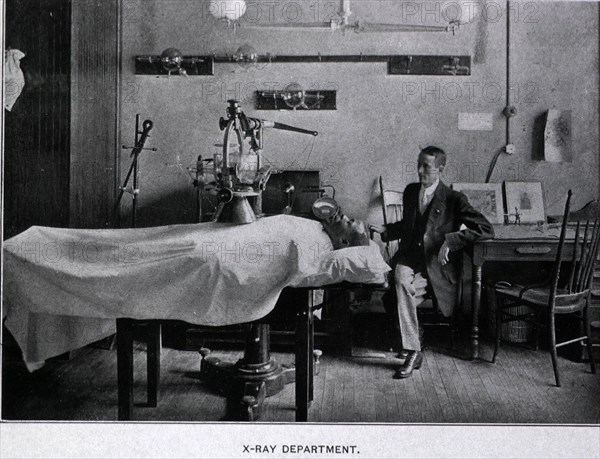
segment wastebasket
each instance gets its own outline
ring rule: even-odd
[[[525,305],[518,305],[518,301],[504,296],[496,295],[494,283],[490,282],[487,286],[488,310],[488,329],[490,336],[495,337],[496,329],[496,311],[499,304],[509,313],[515,315],[520,315],[530,313],[535,309]],[[532,339],[533,325],[525,320],[516,320],[502,324],[501,333],[501,338],[505,341],[513,343],[528,343]]]

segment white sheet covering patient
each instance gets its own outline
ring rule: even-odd
[[[114,332],[116,318],[180,320],[195,324],[216,326],[248,322],[262,318],[273,309],[284,287],[315,287],[344,281],[362,283],[384,283],[387,267],[376,244],[332,251],[331,242],[319,222],[287,215],[261,218],[251,225],[208,223],[135,229],[88,230],[34,227],[4,242],[4,310],[7,327],[20,345],[26,362],[40,361],[95,341]]]

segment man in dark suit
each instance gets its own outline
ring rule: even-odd
[[[372,230],[380,232],[383,242],[400,239],[399,249],[390,262],[394,268],[395,289],[402,348],[406,355],[405,363],[393,374],[396,379],[409,377],[415,369],[420,368],[423,359],[419,334],[419,327],[416,310],[418,305],[423,302],[428,291],[435,297],[440,312],[447,317],[451,315],[456,301],[461,272],[462,249],[477,240],[493,237],[493,227],[487,219],[470,205],[465,195],[451,189],[439,180],[446,163],[446,154],[439,148],[431,146],[421,150],[418,159],[418,169],[419,183],[408,184],[403,194],[403,220],[380,227],[371,226]]]

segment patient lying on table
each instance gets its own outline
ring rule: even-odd
[[[320,222],[287,215],[280,215],[261,219],[249,225],[206,223],[135,229],[91,230],[34,227],[4,242],[4,315],[7,327],[19,344],[26,362],[38,362],[95,341],[114,332],[116,318],[180,320],[193,324],[219,326],[253,321],[262,318],[273,309],[284,287],[315,287],[342,282],[382,284],[390,268],[382,258],[379,247],[365,238],[360,224],[342,220],[340,229],[333,221],[328,231],[340,240],[333,245],[344,248],[333,251],[332,242]]]

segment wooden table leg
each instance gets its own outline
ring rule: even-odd
[[[295,337],[296,345],[295,353],[296,379],[295,395],[296,401],[296,422],[306,422],[308,419],[308,407],[310,399],[310,383],[311,367],[312,355],[310,335],[310,318],[312,315],[312,310],[309,298],[307,301],[300,306],[297,312]],[[310,292],[306,292],[310,299]]]
[[[149,407],[157,407],[160,376],[161,339],[161,324],[157,321],[151,321],[147,326],[147,401]]]
[[[482,266],[480,265],[472,264],[472,286],[471,293],[472,297],[471,301],[472,305],[471,311],[472,315],[471,337],[471,354],[470,358],[474,360],[479,358],[479,314],[481,301],[482,279]]]
[[[117,361],[118,383],[118,420],[130,420],[132,416],[133,406],[133,320],[129,319],[117,319]]]
[[[313,310],[314,302],[313,291],[309,291],[308,310],[308,338],[309,344],[307,354],[308,363],[309,367],[308,382],[309,388],[308,394],[308,398],[309,404],[314,400],[314,374],[315,370],[314,353],[314,317]]]

